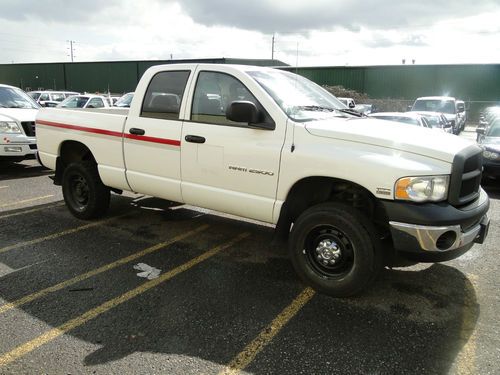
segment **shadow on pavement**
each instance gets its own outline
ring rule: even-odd
[[[88,243],[83,240],[73,246],[51,246],[46,255],[54,259],[82,259],[77,265],[53,264],[49,266],[67,270],[72,275],[87,271],[84,258],[97,264],[107,263],[111,252],[135,252],[139,246],[146,247],[142,240],[159,241],[170,230],[184,230],[196,220],[210,225],[210,229],[194,238],[187,238],[142,261],[166,271],[245,231],[253,233],[250,238],[141,295],[118,306],[68,333],[79,339],[97,345],[98,349],[80,359],[86,371],[108,366],[129,366],[130,372],[198,373],[208,371],[197,367],[198,360],[179,360],[179,358],[198,358],[211,365],[214,372],[228,363],[268,325],[304,288],[297,278],[283,248],[271,244],[272,230],[266,227],[209,214],[203,214],[180,207],[156,213],[140,209],[133,216],[114,224],[117,231],[90,232]],[[284,328],[246,370],[258,374],[306,373],[314,374],[447,374],[472,333],[479,313],[474,287],[463,273],[447,265],[435,264],[426,268],[386,269],[373,287],[360,297],[339,300],[317,294]],[[42,302],[35,302],[20,307],[28,314],[55,327],[145,282],[136,276],[130,264],[86,281],[87,292],[71,293],[66,289],[49,296]],[[36,278],[47,274],[46,263],[34,265],[27,270],[0,279],[0,296],[12,302],[29,281],[37,290]],[[149,360],[139,364],[127,357],[134,353],[159,353],[168,355],[156,361]],[[0,254],[0,262],[9,264],[8,254]],[[68,277],[62,271],[59,282]],[[99,241],[99,246],[92,245],[91,241]],[[43,254],[44,248],[36,250]]]
[[[43,176],[53,174],[54,172],[40,165],[34,161],[26,161],[19,163],[14,163],[0,162],[0,181]]]

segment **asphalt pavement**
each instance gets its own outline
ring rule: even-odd
[[[362,296],[346,299],[333,299],[313,292],[298,280],[282,246],[272,242],[273,232],[270,226],[135,194],[113,195],[109,214],[102,220],[87,222],[74,219],[64,206],[60,189],[47,177],[51,174],[32,161],[2,167],[0,174],[0,374],[288,374],[500,374],[500,338],[498,277],[500,232],[500,186],[486,186],[491,199],[491,223],[489,236],[482,246],[477,245],[462,257],[450,262],[384,270],[378,280]],[[474,133],[466,132],[462,136],[476,138]]]

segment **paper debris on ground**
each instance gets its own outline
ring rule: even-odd
[[[159,277],[161,270],[150,266],[144,263],[139,263],[135,265],[134,264],[133,268],[141,272],[137,273],[137,276],[141,277],[146,278],[149,280],[151,280]]]

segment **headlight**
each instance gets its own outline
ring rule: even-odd
[[[491,160],[495,160],[499,158],[499,153],[487,150],[484,150],[483,152],[483,156],[487,159]]]
[[[0,133],[11,133],[9,134],[16,133],[21,133],[21,130],[17,124],[18,123],[12,122],[6,122],[0,121]]]
[[[429,176],[405,177],[398,180],[395,185],[395,197],[396,199],[420,202],[433,201],[433,202],[445,200],[447,198],[449,182],[449,175],[443,175],[441,176]]]

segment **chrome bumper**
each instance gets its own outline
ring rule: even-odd
[[[416,239],[421,249],[430,252],[444,252],[458,249],[468,245],[474,242],[482,243],[487,234],[489,226],[489,219],[486,214],[478,224],[469,229],[465,232],[463,232],[460,225],[440,226],[424,226],[391,221],[389,222],[392,231],[396,230],[407,234]]]

